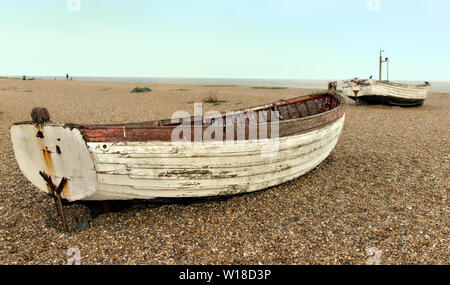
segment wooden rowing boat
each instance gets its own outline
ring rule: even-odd
[[[261,106],[212,116],[190,117],[192,123],[184,124],[170,120],[162,120],[129,124],[95,125],[56,124],[49,121],[50,117],[44,108],[36,109],[32,112],[33,121],[17,123],[11,126],[10,130],[15,156],[23,174],[40,190],[68,201],[92,200],[96,201],[164,198],[203,197],[230,195],[260,190],[286,182],[302,175],[319,165],[334,149],[343,128],[345,117],[344,97],[332,91],[295,98]],[[206,141],[205,136],[213,126],[217,134],[234,134],[234,140]],[[258,135],[267,134],[266,139],[255,139],[248,134],[238,136],[239,129],[242,125],[246,131],[257,126]],[[192,134],[188,140],[173,141],[173,133],[177,130]],[[247,118],[249,113],[256,114],[256,121]],[[201,139],[196,138],[195,134],[201,134]],[[274,135],[274,129],[278,129],[278,134]]]
[[[343,94],[358,102],[368,104],[382,104],[409,107],[422,105],[429,95],[431,86],[428,82],[421,85],[412,85],[397,83],[386,81],[379,81],[371,79],[354,79],[344,81],[343,88]]]

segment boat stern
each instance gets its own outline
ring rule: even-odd
[[[31,122],[27,123],[18,123],[10,127],[11,138],[16,159],[23,174],[40,190],[49,194],[53,193],[52,187],[56,188],[61,187],[61,197],[71,202],[84,199],[94,194],[96,190],[97,178],[94,164],[89,151],[79,129],[75,128],[71,128],[63,125],[47,124],[40,125]]]

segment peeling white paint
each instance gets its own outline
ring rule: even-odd
[[[28,179],[42,191],[48,192],[47,187],[38,171],[44,171],[52,177],[56,184],[64,177],[68,178],[68,187],[70,191],[63,193],[63,197],[69,201],[82,200],[118,200],[187,197],[202,197],[233,194],[256,191],[284,183],[305,174],[323,161],[335,147],[343,128],[345,116],[324,128],[295,136],[276,138],[279,148],[271,150],[273,155],[267,156],[261,155],[261,151],[267,151],[271,140],[238,141],[234,143],[216,144],[193,142],[176,143],[159,141],[137,142],[85,143],[78,129],[65,128],[60,125],[47,125],[42,128],[44,139],[36,137],[37,128],[30,124],[11,126],[11,135],[17,160],[22,171]],[[42,149],[54,150],[57,144],[63,153],[59,154],[53,151],[51,155],[54,173],[49,170],[45,162]]]
[[[45,138],[36,137],[38,130],[36,126],[29,124],[13,125],[10,130],[15,156],[20,168],[23,173],[39,190],[49,193],[46,183],[40,175],[38,171],[43,171],[52,178],[53,183],[57,186],[64,176],[68,179],[67,185],[62,193],[62,197],[70,201],[82,200],[90,196],[95,193],[97,184],[96,172],[94,166],[93,161],[79,130],[66,128],[59,125],[45,125],[40,130]],[[46,160],[42,151],[47,148],[48,150],[48,156]],[[62,154],[57,154],[56,146],[58,146]]]
[[[363,79],[359,80],[350,80],[344,81],[343,88],[343,95],[351,97],[355,97],[354,90],[359,90],[358,94],[358,98],[366,96],[390,96],[399,98],[404,99],[415,99],[424,100],[428,98],[430,92],[431,86],[427,86],[409,85],[390,82],[380,82],[375,80],[369,79],[365,80]]]

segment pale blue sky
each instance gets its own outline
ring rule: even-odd
[[[0,0],[0,75],[20,75],[49,76],[70,74],[74,76],[157,77],[277,78],[284,79],[342,79],[356,76],[365,77],[378,74],[378,50],[382,46],[391,59],[390,68],[391,79],[404,80],[450,80],[450,0],[381,0],[381,11],[369,11],[366,0],[161,0],[131,0],[127,1],[81,0],[81,11],[71,11],[67,10],[67,0]]]

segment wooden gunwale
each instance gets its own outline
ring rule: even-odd
[[[68,123],[63,125],[57,124],[47,123],[46,126],[61,126],[72,129],[79,129],[83,137],[86,142],[122,142],[145,141],[171,141],[171,133],[174,128],[184,128],[184,126],[178,125],[158,125],[170,122],[170,118],[165,120],[157,120],[138,123],[110,124],[97,124],[87,125]],[[279,137],[283,137],[287,136],[300,134],[318,129],[332,123],[344,115],[346,106],[344,97],[339,93],[331,91],[306,95],[274,103],[245,108],[228,112],[230,114],[236,115],[251,111],[268,111],[272,108],[289,105],[295,103],[301,104],[296,107],[300,115],[299,106],[304,104],[309,115],[311,111],[305,102],[326,96],[331,96],[336,99],[331,102],[326,102],[331,105],[330,110],[321,113],[317,110],[319,113],[298,118],[282,119],[279,120]],[[204,132],[210,125],[199,125],[191,125],[185,128],[191,128],[193,133],[196,128],[202,128]],[[12,125],[33,124],[33,122],[28,121],[15,123]],[[255,124],[250,124],[246,122],[246,127],[263,125],[261,123]],[[270,121],[265,123],[269,130],[272,124]],[[102,132],[104,136],[95,135],[95,132]],[[123,135],[124,129],[127,133],[125,138]],[[192,117],[190,119],[194,121],[198,118]],[[220,112],[224,116],[227,112]],[[145,133],[140,135],[139,131]],[[226,124],[222,126],[226,129]],[[234,140],[238,140],[236,135]],[[247,136],[244,140],[248,140]]]
[[[417,85],[407,84],[395,82],[387,81],[379,81],[375,84],[382,84],[390,86],[408,88],[415,88],[424,89],[429,88],[430,84],[430,83],[421,84]]]
[[[202,128],[204,132],[210,125],[194,125],[189,126],[175,125],[154,125],[158,122],[166,122],[170,120],[162,120],[139,123],[106,125],[83,125],[79,126],[67,125],[67,126],[79,128],[86,142],[111,142],[154,141],[170,141],[172,132],[176,127],[181,128],[190,128],[192,133],[192,137],[194,137],[194,130],[198,128]],[[290,105],[299,102],[303,102],[307,108],[306,100],[314,100],[326,96],[331,96],[335,98],[334,102],[327,102],[331,105],[329,110],[321,113],[319,109],[317,114],[297,118],[283,119],[279,120],[279,137],[294,135],[303,133],[323,127],[333,122],[342,117],[345,112],[345,100],[340,94],[333,92],[331,93],[318,93],[287,100],[271,104],[267,104],[256,107],[247,108],[236,111],[229,112],[230,114],[237,115],[252,111],[266,111],[272,108]],[[255,127],[262,125],[261,123],[253,124],[245,123],[246,128]],[[214,127],[220,128],[223,127],[225,133],[226,124]],[[266,126],[270,128],[272,123],[267,121]],[[197,120],[194,116],[190,120]],[[234,140],[239,140],[236,135]],[[245,140],[250,140],[246,135]],[[227,113],[223,112],[220,114],[224,115]],[[236,125],[234,129],[236,134]],[[308,110],[309,115],[311,110]]]

